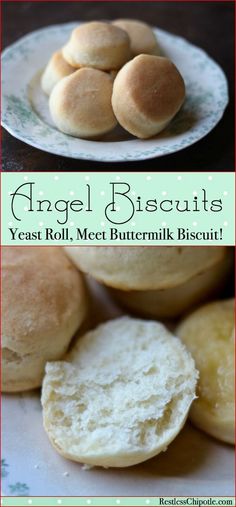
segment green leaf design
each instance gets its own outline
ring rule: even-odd
[[[14,95],[9,95],[5,97],[5,98],[7,102],[7,109],[9,114],[13,113],[14,115],[16,114],[22,126],[23,127],[27,126],[28,123],[35,126],[39,124],[38,118],[34,112],[30,109],[27,103],[22,99]]]
[[[1,459],[1,478],[3,478],[7,477],[9,472],[8,471],[7,469],[9,466],[6,461],[5,459]]]
[[[9,490],[11,494],[15,494],[17,496],[28,496],[29,492],[29,488],[26,483],[17,482],[17,483],[9,485]]]

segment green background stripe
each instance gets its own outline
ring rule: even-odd
[[[170,506],[173,501],[172,505],[181,505],[180,502],[186,501],[185,505],[194,506],[192,505],[213,505],[210,500],[214,499],[214,506],[231,505],[235,505],[233,497],[156,497],[81,497],[4,497],[2,499],[2,505],[9,506],[14,506],[14,507],[31,505],[34,506],[60,506],[58,505],[67,506],[119,506],[157,506],[164,505],[163,500]],[[199,503],[197,504],[197,499]]]

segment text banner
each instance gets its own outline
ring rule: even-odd
[[[234,195],[235,185],[233,173],[143,173],[125,173],[117,172],[84,173],[2,173],[2,245],[80,245],[92,243],[94,245],[206,245],[234,245],[235,240],[234,209]]]

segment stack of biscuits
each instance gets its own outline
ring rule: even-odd
[[[97,139],[115,128],[118,122],[127,132],[141,139],[149,138],[157,134],[166,127],[182,106],[185,96],[185,86],[182,76],[174,64],[167,58],[159,56],[160,51],[156,37],[151,28],[143,22],[123,19],[109,23],[93,21],[80,25],[72,31],[70,38],[66,45],[53,54],[42,75],[41,83],[43,90],[49,97],[49,107],[52,119],[58,129],[65,134],[86,139]]]
[[[171,319],[180,317],[193,307],[205,301],[219,292],[232,266],[232,252],[225,247],[176,247],[99,247],[99,257],[97,247],[67,247],[66,251],[75,264],[83,271],[89,274],[107,287],[114,298],[125,308],[141,316],[162,319]]]
[[[188,415],[196,426],[218,439],[228,443],[234,443],[234,301],[225,299],[198,306],[204,301],[215,296],[227,281],[232,265],[231,250],[223,247],[67,247],[66,251],[58,247],[4,247],[2,257],[2,389],[6,392],[20,392],[42,386],[43,424],[51,443],[62,456],[91,466],[124,467],[140,463],[164,451],[181,430]],[[89,331],[91,311],[84,272],[105,285],[122,304],[139,315],[135,317],[127,315],[110,320]],[[167,317],[181,318],[174,333],[161,321]]]

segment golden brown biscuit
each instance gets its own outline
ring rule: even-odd
[[[73,30],[69,42],[63,47],[63,56],[70,65],[77,67],[91,67],[103,70],[119,69],[127,62],[130,57],[130,41],[126,32],[119,28],[108,23],[93,21],[95,22],[84,23]]]
[[[84,319],[87,308],[87,300],[82,277],[69,260],[61,248],[49,247],[3,247],[2,252],[2,389],[9,392],[21,391],[35,388],[41,386],[46,360],[60,359],[66,351],[72,338]]]
[[[44,92],[49,95],[56,84],[64,77],[69,75],[73,73],[76,69],[67,63],[63,57],[61,51],[58,51],[53,54],[48,63],[42,75],[41,80],[41,85]]]
[[[197,394],[198,398],[194,401],[190,413],[190,417],[194,424],[211,435],[228,443],[234,443],[235,439],[235,409],[234,388],[235,384],[234,380],[234,343],[235,339],[234,335],[235,305],[234,300],[224,300],[208,304],[201,307],[184,319],[177,328],[177,334],[191,353],[195,361],[200,375],[197,390]]]
[[[106,133],[113,129],[116,125],[116,120],[111,105],[112,83],[112,78],[106,73],[95,69],[81,68],[71,75],[62,79],[54,88],[50,96],[49,103],[50,112],[53,120],[59,130],[72,136],[84,138],[92,138]]]
[[[112,97],[112,104],[115,115],[118,121],[123,128],[135,136],[143,139],[151,137],[157,134],[166,127],[182,106],[185,96],[185,87],[183,79],[177,68],[171,61],[166,58],[143,54],[136,57],[122,67],[114,81]]]
[[[185,283],[193,277],[199,275],[220,261],[225,255],[226,247],[174,247],[147,247],[143,246],[139,247],[108,247],[110,246],[102,247],[81,246],[83,247],[65,247],[66,251],[75,264],[83,271],[89,274],[99,281],[111,287],[127,291],[132,290],[149,290],[173,288]]]
[[[146,54],[159,55],[160,52],[155,34],[150,27],[145,23],[137,20],[127,19],[117,19],[112,24],[126,31],[129,36],[130,40],[131,52],[134,57],[140,54]]]
[[[160,290],[126,291],[124,290],[110,289],[112,296],[123,306],[139,315],[161,319],[176,318],[187,312],[190,308],[206,301],[209,297],[216,296],[222,288],[227,282],[230,271],[233,266],[233,255],[230,249],[225,251],[223,258],[207,269],[187,280],[187,281],[172,288]]]

